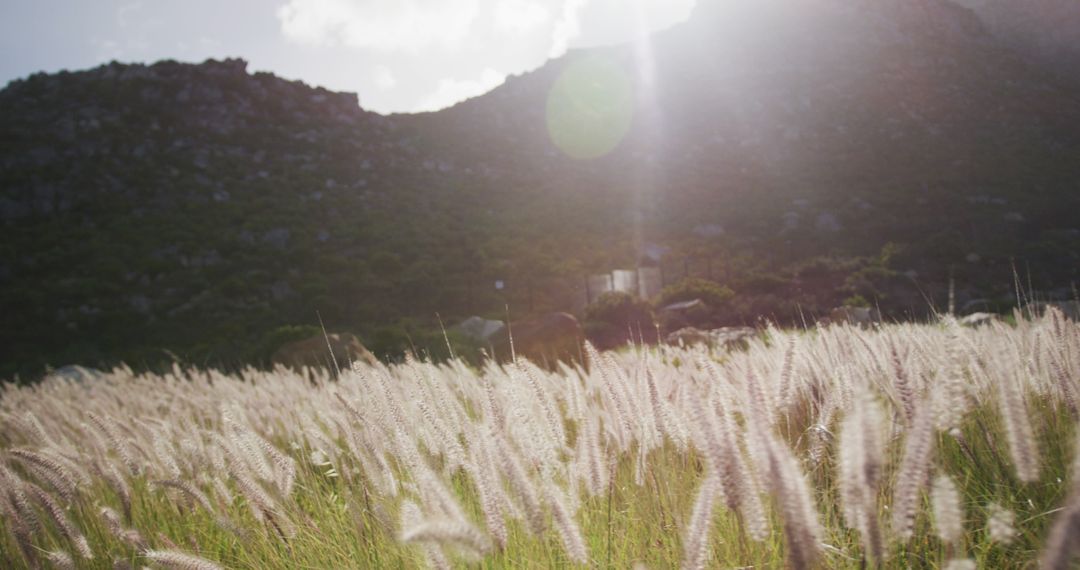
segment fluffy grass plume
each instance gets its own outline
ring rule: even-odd
[[[1045,317],[972,329],[953,324],[890,324],[867,330],[845,325],[801,331],[767,328],[743,350],[712,352],[704,348],[644,347],[604,353],[587,346],[588,366],[547,371],[524,361],[471,367],[459,361],[370,366],[361,362],[338,374],[317,370],[244,370],[235,374],[176,367],[168,374],[135,374],[124,367],[88,384],[52,378],[34,386],[0,386],[0,559],[4,568],[384,568],[534,567],[765,568],[1069,568],[1075,561],[1080,522],[1076,405],[1080,367],[1080,327],[1051,310]]]

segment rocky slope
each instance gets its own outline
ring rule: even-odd
[[[514,305],[567,308],[584,272],[631,266],[644,256],[705,256],[723,261],[725,278],[747,302],[731,318],[747,320],[760,313],[788,319],[796,305],[824,309],[856,293],[900,314],[941,285],[950,266],[963,278],[962,297],[1009,296],[1010,258],[1030,267],[1036,287],[1065,286],[1077,277],[1080,100],[1075,92],[1004,45],[971,12],[941,1],[853,2],[769,0],[738,10],[704,1],[690,21],[639,44],[572,52],[485,95],[435,114],[381,116],[361,110],[354,97],[246,71],[240,60],[200,64],[108,65],[87,71],[33,76],[0,90],[0,301],[11,325],[0,332],[2,373],[37,371],[45,361],[97,363],[118,358],[150,365],[172,352],[197,362],[234,363],[263,355],[266,330],[311,321],[319,309],[333,328],[358,330],[375,348],[408,342],[379,327],[405,317],[457,316]],[[494,277],[512,283],[509,293],[475,285]]]
[[[953,0],[975,12],[993,35],[1035,63],[1055,73],[1062,79],[1075,85],[1080,85],[1080,6],[1074,0],[1029,0],[1021,3],[1005,0]]]
[[[90,71],[36,76],[12,83],[0,93],[0,218],[6,235],[0,257],[0,298],[14,327],[5,327],[2,340],[4,365],[29,355],[50,354],[62,361],[102,358],[119,350],[151,361],[161,357],[160,347],[199,347],[211,358],[233,354],[277,324],[313,321],[315,308],[335,316],[330,320],[389,319],[408,309],[428,310],[432,305],[412,300],[407,307],[364,299],[393,290],[419,297],[430,273],[444,271],[438,245],[468,237],[457,230],[479,210],[468,180],[484,176],[434,162],[423,150],[417,136],[384,117],[360,110],[355,95],[333,93],[263,74],[248,75],[241,60],[190,65],[164,62],[148,66],[107,65]],[[394,284],[371,277],[375,271],[394,277]]]

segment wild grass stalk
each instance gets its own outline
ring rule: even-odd
[[[412,358],[396,366],[357,364],[335,376],[322,371],[244,370],[232,375],[180,367],[159,376],[119,369],[90,384],[49,381],[36,387],[0,387],[0,560],[15,570],[73,563],[78,567],[277,568],[400,567],[615,567],[896,568],[919,567],[1068,568],[1075,560],[1080,523],[1080,453],[1074,452],[1076,379],[1080,377],[1080,326],[1051,310],[1045,316],[975,329],[955,325],[889,324],[873,329],[839,326],[796,332],[775,329],[736,351],[636,347],[605,353],[586,347],[590,367],[544,370],[524,361],[472,368],[460,362],[439,365]]]

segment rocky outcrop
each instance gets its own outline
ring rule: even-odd
[[[717,348],[727,350],[734,350],[746,348],[750,340],[757,335],[757,330],[751,327],[724,327],[708,330],[702,330],[692,327],[685,327],[667,335],[665,342],[670,345],[677,346],[685,346],[702,345],[712,348]]]
[[[845,324],[866,327],[881,321],[881,317],[880,313],[877,309],[869,307],[863,307],[842,306],[833,309],[829,314],[822,322],[825,324]]]
[[[981,312],[976,312],[962,317],[959,321],[960,325],[974,328],[991,324],[1000,321],[999,315],[991,313]]]
[[[1032,61],[1058,73],[1063,78],[1080,83],[1080,8],[1074,0],[1026,0],[1019,2],[1012,0],[950,0],[956,4],[971,9],[995,37]]]
[[[93,381],[103,377],[104,373],[99,370],[93,368],[76,365],[65,365],[51,371],[46,376],[50,378],[57,378],[72,382],[83,383]]]
[[[505,327],[505,323],[499,320],[485,319],[479,316],[473,316],[464,320],[455,327],[459,331],[468,338],[482,342],[486,342],[494,335],[502,331]]]
[[[338,368],[345,369],[355,362],[373,365],[379,363],[375,357],[360,341],[355,335],[332,333],[325,337],[320,335],[288,343],[278,348],[271,357],[272,362],[295,368],[312,367],[334,368],[335,359]]]

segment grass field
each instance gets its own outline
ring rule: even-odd
[[[969,329],[948,321],[932,325],[894,324],[871,330],[840,326],[808,331],[767,330],[745,350],[713,354],[700,349],[652,348],[589,354],[589,371],[565,368],[551,373],[525,363],[475,370],[457,362],[439,365],[413,361],[390,367],[358,367],[332,380],[327,372],[249,371],[237,376],[178,368],[163,377],[117,370],[90,384],[51,379],[33,386],[6,385],[0,395],[0,508],[0,558],[6,568],[398,568],[467,566],[489,568],[739,568],[1068,568],[1074,544],[1080,544],[1080,479],[1074,476],[1080,361],[1080,327],[1052,311],[1043,318]]]

